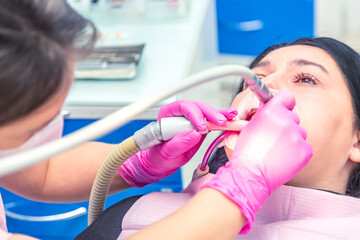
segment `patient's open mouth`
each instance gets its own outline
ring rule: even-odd
[[[248,112],[247,116],[245,120],[250,121],[255,115],[258,109],[251,109],[249,113]]]

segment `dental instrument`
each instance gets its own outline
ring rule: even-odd
[[[265,85],[257,75],[254,76],[257,76],[251,79],[245,79],[245,82],[247,85],[257,97],[260,101],[265,102],[266,102],[271,99],[272,95],[272,94],[269,89]]]
[[[90,196],[88,222],[89,225],[103,212],[107,193],[113,176],[117,170],[122,164],[127,159],[138,151],[147,149],[170,139],[182,131],[193,129],[195,129],[190,122],[190,121],[183,117],[172,117],[170,118],[164,118],[157,122],[153,122],[134,133],[134,136],[124,141],[116,148],[112,151],[99,171],[94,183]],[[268,88],[263,83],[258,76],[254,74],[251,78],[244,77],[244,80],[260,101],[266,102],[272,98],[272,94]],[[219,136],[211,145],[205,155],[201,165],[200,164],[195,173],[197,176],[201,176],[207,173],[208,168],[207,163],[211,153],[221,140],[230,135],[230,134],[226,132]],[[239,120],[230,121],[223,127],[208,123],[208,130],[222,130],[241,131],[248,121],[237,119]]]
[[[213,68],[196,74],[187,78],[175,85],[157,92],[134,103],[130,104],[106,117],[63,138],[43,145],[37,148],[1,159],[0,164],[0,177],[14,172],[48,159],[52,156],[58,154],[83,143],[90,140],[98,138],[110,132],[124,124],[153,105],[169,97],[174,94],[200,84],[223,77],[233,75],[242,77],[251,90],[256,94],[261,101],[265,101],[271,98],[271,93],[254,73],[249,69],[245,67],[236,65],[229,65]],[[123,162],[138,151],[154,145],[148,144],[146,138],[135,141],[135,137],[130,137],[117,146],[109,156],[99,171],[94,183],[90,198],[89,211],[89,223],[96,219],[103,211],[105,201],[109,186],[114,175]],[[152,134],[136,134],[140,136],[150,136]],[[152,144],[157,144],[159,141],[151,140]]]
[[[170,117],[168,118],[163,118],[159,121],[155,122],[152,122],[136,132],[134,133],[135,142],[137,143],[141,150],[144,150],[168,140],[172,139],[175,135],[183,131],[190,130],[197,130],[186,117]],[[199,133],[203,134],[207,134],[211,131],[221,130],[234,131],[240,131],[249,122],[247,121],[238,119],[236,120],[232,120],[227,122],[227,124],[223,126],[219,126],[209,122],[207,122],[207,131],[201,132]]]
[[[169,118],[164,118],[157,122],[153,122],[149,124],[134,134],[135,140],[141,150],[147,149],[162,142],[169,140],[177,134],[182,131],[194,129],[196,130],[187,118],[183,117],[171,117]],[[247,85],[258,99],[263,102],[266,102],[271,99],[272,95],[271,91],[265,85],[257,75],[255,75],[251,78],[244,78]],[[207,121],[208,131],[201,133],[205,134],[211,131],[216,130],[239,131],[247,124],[247,121],[238,119],[236,120],[232,120],[227,122],[226,126],[218,126]]]

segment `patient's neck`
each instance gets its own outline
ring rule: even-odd
[[[354,167],[353,163],[349,160],[342,166],[338,166],[338,168],[334,167],[329,167],[323,171],[319,171],[315,172],[308,169],[305,172],[305,174],[300,171],[298,175],[296,175],[293,179],[289,181],[286,185],[298,187],[323,190],[337,193],[345,195],[346,193],[350,175]]]

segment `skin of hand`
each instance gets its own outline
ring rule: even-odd
[[[182,239],[193,240],[203,239],[214,240],[222,239],[225,240],[231,240],[235,238],[239,231],[246,223],[246,219],[236,204],[224,195],[216,190],[209,188],[204,188],[198,193],[187,203],[184,206],[167,217],[153,224],[148,226],[132,235],[126,239],[133,240],[141,239],[158,240],[163,239],[184,240]]]
[[[38,239],[29,236],[17,234],[15,234],[11,236],[7,239],[10,240],[36,240]]]
[[[96,142],[89,142],[53,157],[48,160],[14,173],[0,178],[0,185],[5,188],[14,193],[32,200],[47,202],[75,202],[88,200],[93,182],[99,169],[104,161],[115,145]],[[0,150],[5,150],[14,148],[22,144],[34,134],[48,124],[60,111],[69,89],[70,85],[70,79],[67,89],[58,92],[41,106],[29,114],[17,120],[4,125],[0,126],[0,139],[6,139],[6,141],[0,141]],[[119,175],[115,175],[109,192],[114,193],[130,187]]]

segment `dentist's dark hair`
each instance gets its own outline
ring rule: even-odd
[[[354,129],[360,130],[360,56],[357,52],[347,45],[339,41],[332,38],[322,37],[317,38],[302,38],[292,42],[287,42],[274,45],[266,49],[251,62],[249,68],[253,68],[266,56],[273,51],[285,47],[299,45],[313,46],[321,49],[327,52],[332,57],[339,67],[344,77],[350,93],[351,95],[354,114]],[[346,193],[347,195],[355,197],[360,197],[360,164],[354,164],[354,168],[349,178]],[[213,173],[228,160],[223,148],[221,148],[215,153],[210,165],[210,169]],[[242,83],[238,90],[238,93],[242,91],[243,87]]]
[[[70,84],[71,70],[69,63],[79,56],[84,56],[91,52],[96,39],[96,30],[92,22],[85,19],[70,7],[65,0],[0,0],[0,119],[0,125],[4,125],[28,114],[40,106],[57,92],[62,90]]]

